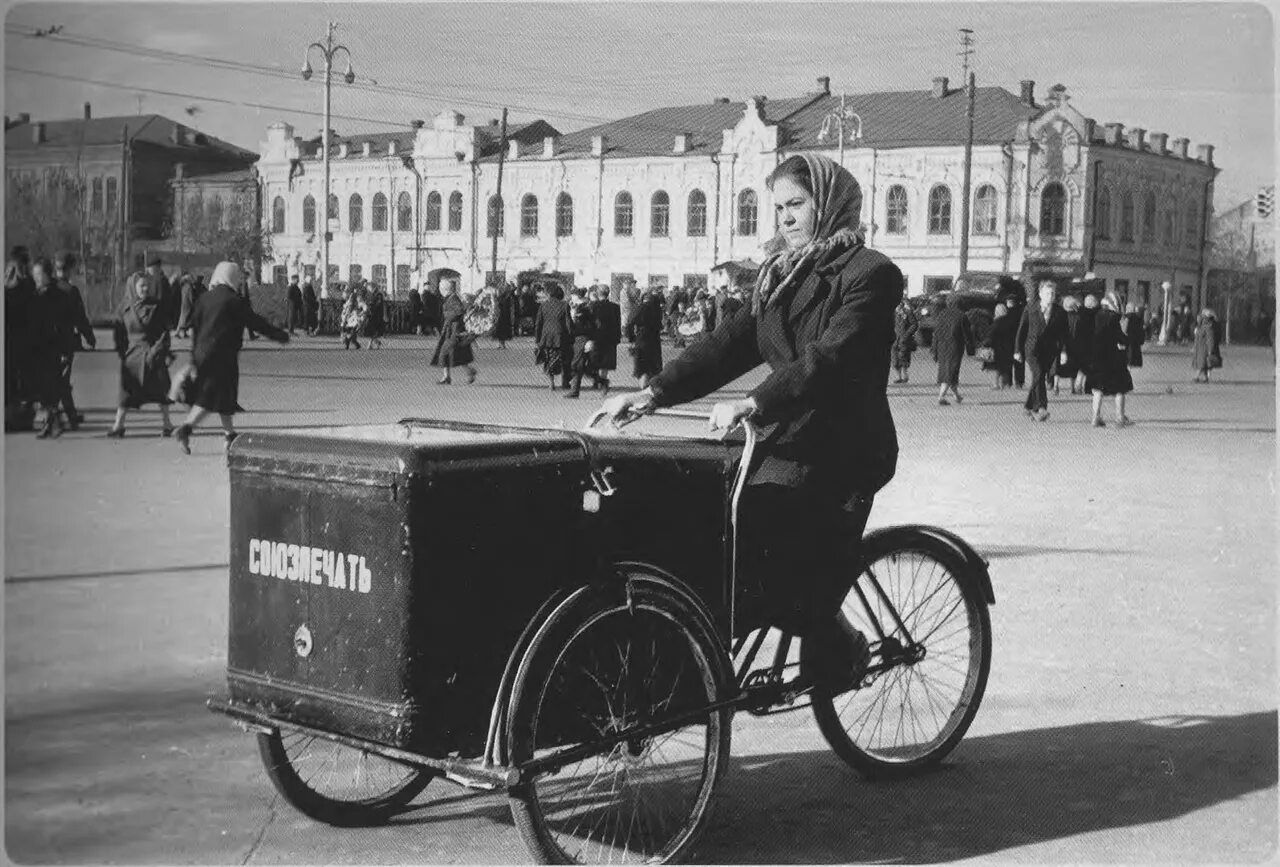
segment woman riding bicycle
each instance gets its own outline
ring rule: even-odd
[[[829,686],[856,686],[869,658],[867,640],[839,614],[845,592],[857,572],[857,549],[875,494],[895,473],[898,445],[886,392],[896,307],[903,295],[903,274],[887,257],[864,246],[859,232],[860,190],[851,173],[825,157],[805,154],[787,158],[765,180],[774,198],[783,249],[763,262],[751,304],[723,318],[716,329],[675,358],[641,391],[614,397],[603,406],[612,417],[699,400],[765,362],[773,370],[744,400],[715,403],[710,415],[711,429],[729,429],[745,418],[768,428],[743,498],[739,536],[747,580],[763,588],[767,621],[804,637],[819,648],[807,673]]]

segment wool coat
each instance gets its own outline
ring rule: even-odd
[[[192,314],[192,362],[196,369],[193,404],[202,408],[222,414],[233,414],[242,410],[238,402],[238,359],[246,329],[261,333],[278,342],[288,342],[288,333],[274,326],[251,308],[248,301],[228,285],[215,285],[196,301]]]

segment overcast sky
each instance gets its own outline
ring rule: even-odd
[[[784,98],[816,89],[816,77],[830,75],[834,92],[926,89],[935,74],[961,80],[958,27],[975,30],[974,67],[980,86],[999,85],[1017,93],[1019,79],[1035,79],[1038,96],[1060,81],[1077,108],[1100,123],[1116,121],[1216,145],[1218,209],[1232,206],[1275,178],[1275,26],[1263,5],[1217,3],[911,3],[901,4],[837,3],[414,3],[106,3],[42,3],[13,6],[5,21],[5,114],[28,112],[36,119],[76,118],[89,100],[96,116],[140,113],[160,113],[256,151],[267,124],[284,119],[305,135],[319,130],[322,97],[317,75],[309,84],[297,75],[307,43],[323,38],[327,19],[339,23],[338,38],[351,49],[358,78],[378,91],[334,87],[334,128],[341,133],[388,131],[451,107],[481,123],[509,105],[513,122],[543,117],[565,132],[652,108],[761,94]],[[214,67],[205,60],[158,59],[132,50],[106,50],[104,43],[278,69],[276,76]],[[79,45],[22,35],[52,25]],[[17,70],[31,70],[99,83],[64,80]]]

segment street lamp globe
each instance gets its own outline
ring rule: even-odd
[[[305,80],[310,80],[313,74],[313,69],[308,59],[304,63],[304,65],[301,71],[301,77]]]
[[[344,81],[349,85],[354,83],[355,75],[352,67],[349,60],[344,75]]]

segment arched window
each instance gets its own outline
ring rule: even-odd
[[[412,231],[413,227],[413,214],[412,199],[407,191],[402,191],[397,198],[397,219],[396,221],[397,231]]]
[[[931,189],[928,202],[929,233],[950,235],[951,231],[951,190],[944,185],[936,185]]]
[[[1126,191],[1122,198],[1121,208],[1120,239],[1124,241],[1132,242],[1134,238],[1135,204],[1132,192]]]
[[[758,222],[758,198],[756,192],[750,189],[745,189],[739,194],[738,201],[737,230],[739,235],[752,236],[756,234]]]
[[[631,195],[625,191],[619,193],[615,199],[614,217],[615,235],[620,236],[631,236],[633,232],[633,204]]]
[[[1041,193],[1040,222],[1040,231],[1047,235],[1063,235],[1065,231],[1066,192],[1062,184],[1053,182],[1046,185]]]
[[[339,200],[336,194],[331,193],[328,197],[327,219],[332,220],[337,220],[339,217]]]
[[[460,231],[462,227],[463,215],[463,201],[462,194],[458,191],[454,191],[449,198],[449,208],[448,227],[449,231]]]
[[[487,207],[487,218],[486,237],[492,237],[504,235],[504,212],[502,199],[497,195],[490,197]]]
[[[1095,235],[1101,239],[1109,239],[1111,235],[1111,195],[1108,188],[1104,187],[1099,192],[1096,205],[1095,222]]]
[[[1143,204],[1142,237],[1143,242],[1151,242],[1155,241],[1157,204],[1155,193],[1149,190],[1145,196]]]
[[[900,185],[894,185],[889,188],[886,199],[886,232],[890,234],[905,234],[907,230],[908,210],[908,198],[906,189]]]
[[[358,194],[353,194],[349,200],[348,213],[349,227],[349,231],[353,233],[363,231],[363,198]]]
[[[984,235],[995,235],[997,230],[997,191],[993,185],[987,184],[978,187],[975,195],[973,220],[974,224],[974,233]]]
[[[371,227],[373,231],[386,231],[388,227],[388,202],[385,194],[379,192],[374,195],[372,202],[372,206]]]
[[[651,198],[651,237],[667,237],[670,233],[670,204],[668,194],[664,191],[657,191]]]
[[[272,229],[273,233],[285,233],[285,220],[286,216],[285,201],[283,197],[279,196],[274,198],[272,206]]]
[[[1197,243],[1199,235],[1199,219],[1198,206],[1193,202],[1188,205],[1184,227],[1184,244],[1189,247],[1195,247]]]
[[[705,194],[700,190],[695,190],[690,193],[688,201],[688,223],[687,234],[691,237],[702,237],[706,235],[707,204]]]
[[[303,233],[314,233],[316,230],[316,202],[313,196],[308,195],[304,198],[303,205]]]
[[[1164,209],[1163,214],[1162,235],[1161,239],[1164,245],[1172,247],[1175,243],[1175,222],[1177,206],[1175,201],[1169,201]]]
[[[538,233],[538,201],[536,196],[532,194],[527,194],[522,197],[521,204],[521,237],[535,237]]]
[[[425,224],[425,231],[439,231],[441,227],[441,222],[442,200],[439,192],[433,191],[428,194],[426,203]]]
[[[573,234],[573,202],[570,195],[562,192],[556,199],[556,237],[565,237]]]
[[[92,178],[91,189],[91,212],[95,214],[100,214],[103,210],[103,179],[99,177]]]

